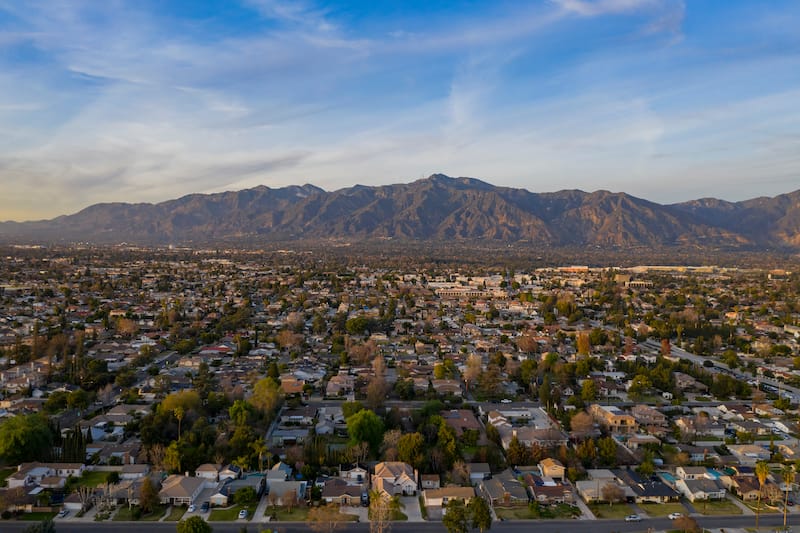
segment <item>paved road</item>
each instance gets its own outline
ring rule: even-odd
[[[503,533],[525,533],[531,531],[537,531],[551,533],[626,533],[643,532],[651,528],[655,531],[672,529],[672,522],[665,518],[644,520],[638,523],[628,523],[621,520],[553,520],[498,522],[493,524],[491,531]],[[175,531],[175,523],[143,522],[123,522],[71,523],[64,521],[57,523],[57,533],[140,533],[147,531],[166,533]],[[264,523],[218,522],[212,524],[215,533],[239,533],[243,526],[253,533],[269,528],[280,533],[306,533],[309,527],[303,523]],[[721,517],[697,517],[699,525],[706,528],[752,528],[754,524],[754,516],[723,516]],[[419,523],[398,522],[393,524],[392,533],[427,533],[446,531],[440,523],[425,522]],[[766,531],[782,524],[782,515],[761,515],[760,526]],[[11,522],[1,521],[0,528],[3,532],[19,532],[30,526],[30,522]],[[341,532],[364,533],[369,531],[369,523],[348,524]],[[800,523],[796,517],[789,517],[789,525],[796,528]]]

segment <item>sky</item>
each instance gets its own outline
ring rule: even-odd
[[[192,193],[311,183],[330,191],[347,186],[411,182],[434,173],[478,178],[490,183],[542,192],[570,189],[622,191],[663,204],[711,196],[734,201],[800,189],[800,2],[793,0],[624,0],[456,1],[434,0],[372,1],[258,0],[0,0],[0,220],[31,220],[69,214],[100,201],[157,202]]]

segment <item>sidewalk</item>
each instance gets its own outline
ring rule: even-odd
[[[577,506],[581,511],[582,515],[578,518],[581,520],[595,520],[596,518],[595,516],[589,508],[581,498],[576,498],[575,502]]]

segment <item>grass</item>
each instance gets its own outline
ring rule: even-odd
[[[32,512],[30,513],[24,513],[18,517],[19,520],[28,521],[41,521],[52,520],[56,516],[57,512]]]
[[[720,501],[710,501],[706,502],[698,501],[692,503],[692,505],[696,511],[704,515],[710,516],[725,515],[742,515],[742,510],[732,502],[727,500],[722,500]]]
[[[283,521],[304,522],[306,519],[310,508],[297,506],[292,508],[290,513],[285,507],[279,507],[275,510],[269,505],[265,514],[270,516],[274,513],[276,516],[275,521]]]
[[[216,509],[212,510],[209,517],[209,521],[237,521],[240,510],[244,509],[248,509],[248,516],[247,520],[251,520],[258,504],[255,503],[247,506],[237,505],[224,509]]]
[[[81,477],[76,480],[75,485],[77,487],[92,487],[92,488],[105,484],[106,479],[108,474],[107,472],[93,471],[85,471]]]
[[[495,512],[498,517],[508,520],[524,520],[547,519],[566,519],[576,515],[580,515],[580,511],[578,508],[564,504],[552,506],[539,506],[538,509],[532,506],[528,506],[509,508],[495,507]]]
[[[187,506],[173,506],[169,514],[165,519],[165,521],[178,522],[183,516],[187,510]]]
[[[769,505],[767,502],[761,501],[761,507],[760,514],[762,515],[766,514],[783,513],[782,505],[779,507]],[[754,512],[756,512],[757,506],[757,502],[749,502],[742,502]]]
[[[4,469],[0,469],[0,487],[5,487],[6,483],[6,479],[12,474],[18,470],[15,468],[2,468]]]
[[[419,502],[421,514],[423,520],[427,520],[428,518],[427,513],[427,509],[424,504],[424,500],[423,496],[419,496]]]
[[[166,511],[166,506],[162,505],[159,505],[154,508],[152,512],[148,514],[143,514],[139,517],[138,521],[152,522],[160,520],[164,515]],[[112,521],[136,521],[132,515],[132,510],[125,506],[119,508]]]
[[[687,515],[688,513],[682,504],[675,502],[661,504],[655,503],[643,503],[638,505],[648,516],[655,517],[665,517],[673,513],[680,513]]]
[[[602,504],[590,504],[589,507],[593,514],[598,518],[606,518],[621,519],[633,513],[632,508],[626,504],[619,504],[612,504],[614,505]]]
[[[399,510],[394,510],[392,513],[390,520],[393,521],[406,521],[408,520],[408,516]]]

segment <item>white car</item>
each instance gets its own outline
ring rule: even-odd
[[[246,519],[248,516],[248,511],[247,509],[243,509],[239,511],[238,518],[241,519]]]
[[[642,519],[639,515],[635,514],[631,515],[626,516],[625,521],[628,522],[640,522]]]
[[[512,403],[512,400],[508,399],[503,399],[502,398],[501,403],[505,404],[509,404]]]
[[[58,512],[57,517],[62,518],[66,517],[69,513],[69,510],[67,509],[62,509],[62,510]]]
[[[669,514],[668,517],[671,520],[675,520],[680,518],[683,517],[683,514],[678,512],[674,512]]]
[[[194,504],[190,504],[188,508],[188,512],[191,513],[195,512],[196,510],[196,505]]]

